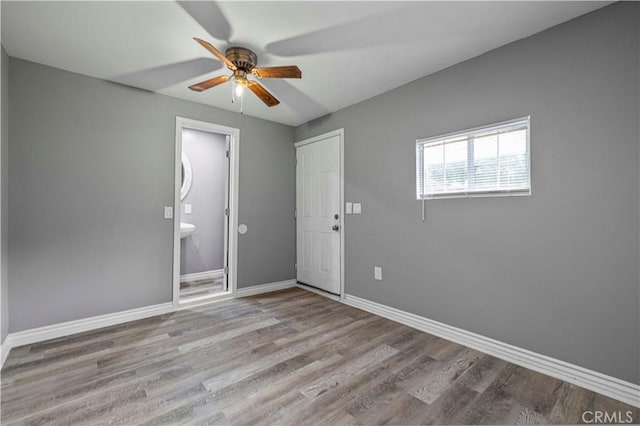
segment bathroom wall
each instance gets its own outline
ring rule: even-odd
[[[190,235],[181,239],[181,254],[180,275],[219,270],[223,268],[224,254],[224,226],[225,190],[227,182],[226,161],[226,139],[225,135],[184,128],[182,132],[182,151],[188,156],[192,169],[192,184],[190,190],[181,203],[181,221],[195,225],[195,231]],[[191,214],[186,214],[185,205],[191,205]]]
[[[172,301],[173,221],[163,219],[163,208],[174,203],[175,120],[177,116],[238,128],[240,132],[238,220],[248,225],[249,233],[238,237],[238,287],[242,288],[294,278],[295,240],[295,177],[293,135],[292,127],[113,83],[10,57],[9,62],[9,236],[9,333],[17,331]]]

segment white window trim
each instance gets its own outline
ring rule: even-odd
[[[509,120],[447,133],[416,140],[416,200],[429,200],[459,198],[498,197],[528,196],[532,195],[531,165],[531,151],[530,147],[531,129],[531,115],[521,117]],[[426,196],[420,192],[420,174],[417,172],[420,167],[420,147],[436,140],[456,138],[458,136],[467,135],[471,133],[477,133],[495,128],[501,128],[526,121],[527,127],[526,149],[528,165],[527,169],[528,189],[520,190],[493,190],[452,192]]]

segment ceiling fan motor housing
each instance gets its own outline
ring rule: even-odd
[[[231,47],[226,50],[225,55],[238,69],[243,71],[246,73],[250,73],[253,68],[257,65],[257,55],[252,51],[248,49],[240,47]]]

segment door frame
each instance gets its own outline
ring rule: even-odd
[[[237,289],[237,241],[238,205],[239,171],[239,129],[202,121],[176,116],[175,152],[174,173],[174,217],[173,222],[174,226],[173,241],[173,285],[172,294],[173,308],[177,309],[186,305],[206,303],[235,296]],[[197,300],[192,303],[186,303],[180,304],[180,261],[181,247],[180,243],[181,187],[182,128],[199,130],[228,136],[229,144],[228,150],[229,154],[228,187],[228,204],[229,212],[226,238],[228,242],[226,249],[228,261],[227,291],[210,297],[205,300]]]
[[[342,300],[345,298],[345,223],[344,174],[344,128],[340,128],[333,131],[328,132],[314,137],[299,141],[294,144],[296,150],[295,154],[296,162],[296,170],[297,168],[297,155],[299,147],[321,141],[335,136],[339,136],[339,169],[340,175],[339,179],[340,203],[340,243],[340,292],[339,299]],[[298,242],[297,233],[297,222],[296,225],[296,247]],[[296,264],[298,264],[297,252],[296,248]],[[298,183],[296,179],[296,195]],[[326,296],[333,297],[328,292]],[[296,196],[296,209],[297,207],[297,194]]]

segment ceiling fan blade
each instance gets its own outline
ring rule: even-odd
[[[293,65],[291,66],[281,66],[269,67],[255,68],[251,71],[254,75],[260,78],[302,78],[302,72],[297,66]]]
[[[187,0],[178,0],[177,3],[204,29],[215,39],[220,40],[228,41],[231,35],[232,31],[229,23],[215,1],[209,0],[204,1],[200,0],[193,1]]]
[[[259,83],[255,81],[250,81],[248,85],[249,89],[265,103],[269,107],[271,107],[279,104],[281,102],[270,93]]]
[[[221,52],[211,44],[201,39],[194,37],[194,41],[195,40],[206,49],[227,66],[230,70],[234,71],[238,68]]]
[[[229,81],[231,77],[226,75],[221,75],[223,76],[218,76],[208,80],[203,81],[193,85],[189,86],[189,89],[199,92],[209,89],[225,82]]]
[[[111,80],[118,83],[151,91],[157,91],[194,78],[201,75],[210,74],[224,66],[215,58],[207,57],[202,57],[186,61],[144,69],[114,77]]]

